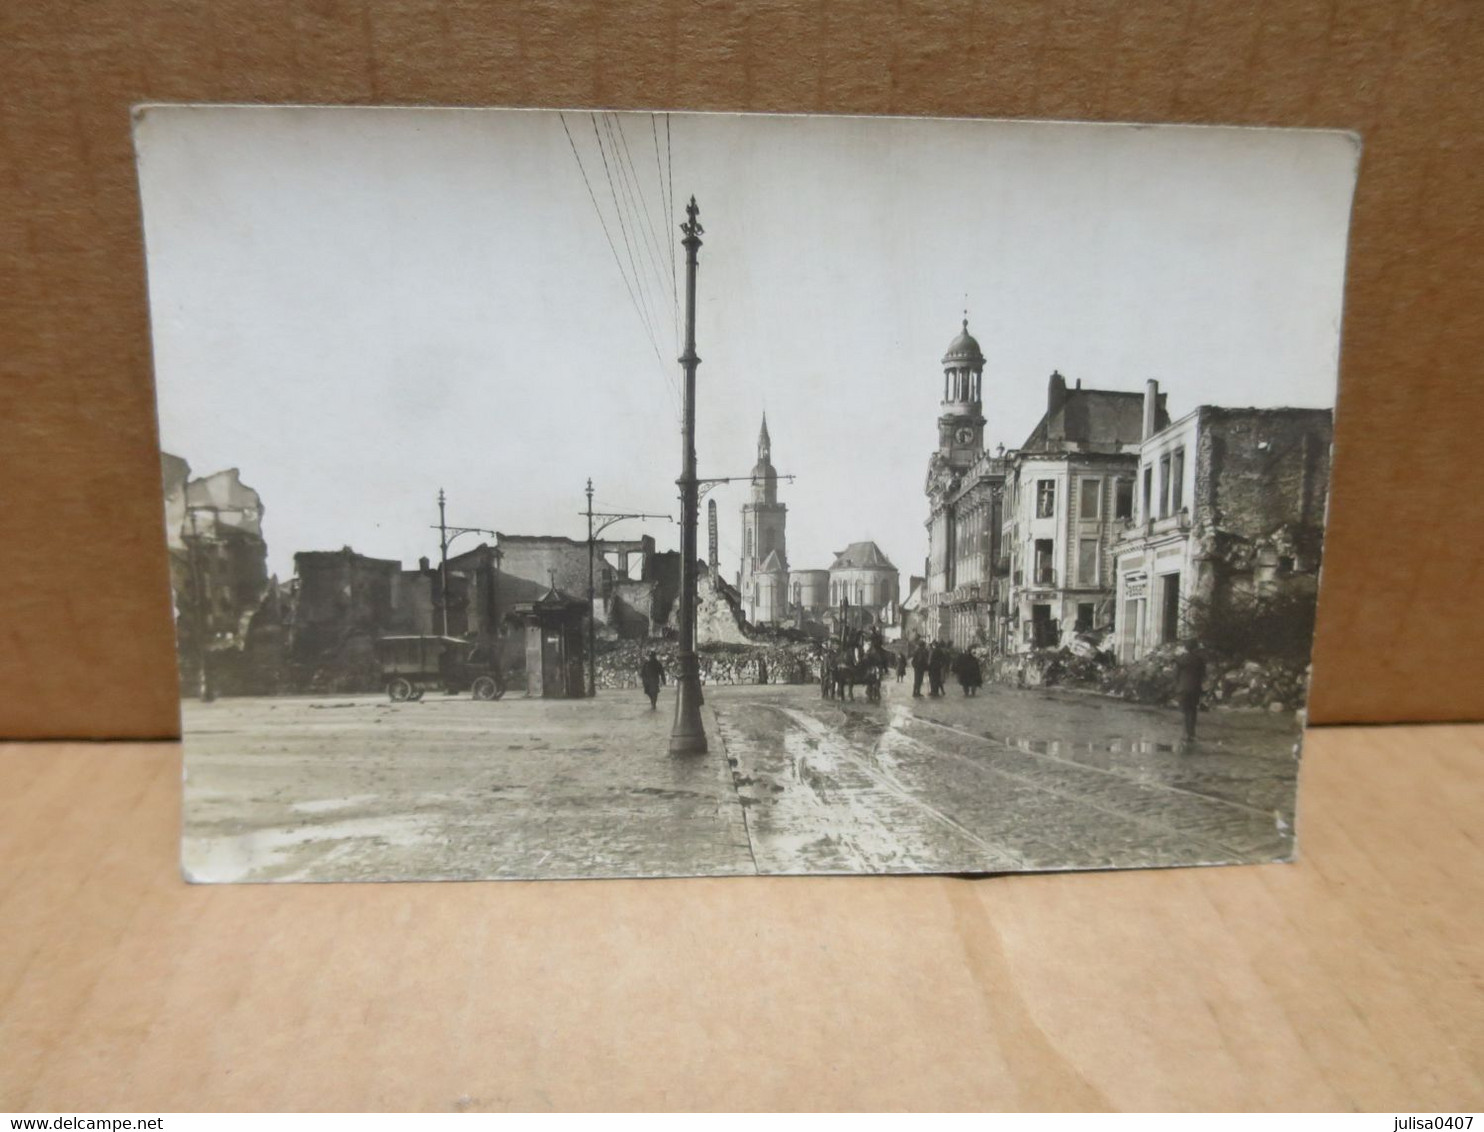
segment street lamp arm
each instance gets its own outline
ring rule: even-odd
[[[638,520],[664,520],[668,522],[673,521],[671,516],[645,513],[599,513],[595,512],[590,516],[594,519],[603,519],[603,522],[596,524],[593,531],[594,539],[611,526],[621,521],[633,519]],[[579,514],[585,515],[588,513],[584,512]]]
[[[751,482],[755,483],[764,477],[751,474],[741,475],[704,478],[696,479],[699,497],[703,497],[716,486],[737,482]],[[797,477],[793,474],[776,474],[774,479],[792,483]]]

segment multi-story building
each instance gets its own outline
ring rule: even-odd
[[[266,544],[261,529],[263,505],[257,492],[243,484],[236,468],[193,479],[187,461],[169,454],[161,454],[167,542],[175,606],[179,673],[183,692],[214,690],[200,667],[204,663],[225,675],[238,666],[233,659],[248,647],[249,629],[266,601],[278,593],[277,581],[268,577]]]
[[[1139,448],[1135,510],[1115,547],[1118,603],[1118,658],[1129,662],[1194,630],[1203,613],[1236,599],[1286,593],[1316,593],[1332,434],[1331,410],[1199,407],[1169,425],[1150,429]]]
[[[1070,645],[1079,634],[1097,636],[1111,629],[1115,620],[1114,543],[1132,513],[1134,485],[1142,436],[1167,422],[1163,396],[1152,381],[1143,393],[1082,388],[1080,380],[1070,389],[1060,373],[1053,373],[1049,382],[1047,411],[1021,448],[1006,455],[1006,496],[1002,532],[1006,573],[996,591],[1005,604],[999,648],[1009,654]]]
[[[985,360],[978,342],[969,334],[965,318],[960,334],[951,342],[942,360],[944,378],[938,425],[938,447],[930,458],[926,484],[930,512],[927,522],[929,549],[925,581],[912,609],[913,631],[931,639],[944,639],[960,647],[992,640],[995,634],[996,612],[991,591],[999,554],[1000,518],[1006,466],[1002,456],[988,454],[983,447],[985,420],[982,409],[982,379]]]

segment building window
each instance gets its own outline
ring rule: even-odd
[[[1078,603],[1075,627],[1077,632],[1089,632],[1093,629],[1094,615],[1094,603]]]
[[[1171,471],[1171,509],[1173,513],[1177,513],[1183,509],[1183,487],[1185,454],[1182,447],[1173,453]]]
[[[1093,538],[1079,540],[1078,569],[1078,576],[1081,583],[1087,585],[1098,585],[1099,563],[1099,539]]]
[[[1132,517],[1133,509],[1133,486],[1132,481],[1126,478],[1118,478],[1115,483],[1115,519],[1128,519]]]
[[[753,540],[753,535],[750,528],[745,533],[745,537],[744,556],[748,558],[752,558]]]
[[[1164,518],[1170,514],[1171,460],[1168,454],[1160,458],[1159,465],[1159,472],[1160,494],[1159,517]]]
[[[1098,479],[1082,479],[1079,503],[1079,517],[1084,520],[1095,520],[1100,517],[1101,509],[1101,491],[1102,481]]]
[[[1055,510],[1055,480],[1037,480],[1036,518],[1052,518]]]
[[[1054,585],[1054,572],[1052,564],[1053,552],[1053,539],[1037,539],[1034,544],[1034,583],[1038,585]]]
[[[1152,498],[1152,484],[1153,470],[1152,466],[1146,466],[1143,475],[1142,506],[1141,515],[1146,523],[1152,516],[1151,506]]]

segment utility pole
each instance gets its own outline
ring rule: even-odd
[[[595,642],[595,556],[596,537],[613,524],[623,520],[636,519],[640,520],[657,519],[671,520],[671,516],[645,513],[603,513],[593,511],[594,490],[592,480],[588,478],[585,493],[587,500],[587,509],[583,514],[587,517],[589,562],[588,596],[589,602],[588,644],[588,667],[589,695],[596,697]],[[603,520],[596,527],[595,520]]]
[[[444,490],[440,487],[438,496],[440,543],[440,622],[440,636],[448,637],[448,571],[447,567],[448,549],[448,540],[445,509],[446,499]]]
[[[186,506],[190,522],[191,534],[188,544],[188,557],[192,586],[192,596],[195,624],[194,631],[198,668],[198,697],[203,702],[212,702],[215,697],[208,667],[209,641],[209,613],[207,605],[206,586],[200,561],[199,543],[201,539],[197,517],[200,511],[208,508]]]
[[[446,498],[444,490],[440,488],[438,494],[439,522],[435,528],[440,532],[440,635],[446,638],[449,634],[448,623],[448,550],[451,543],[457,538],[465,534],[482,534],[498,538],[498,532],[489,529],[468,527],[450,526],[446,523]],[[499,568],[500,552],[497,545],[494,550],[496,572]]]
[[[700,360],[695,351],[695,309],[697,260],[703,231],[698,219],[699,210],[693,195],[686,208],[688,220],[681,227],[686,255],[686,326],[684,351],[679,359],[685,371],[682,443],[682,469],[680,481],[682,515],[680,640],[676,711],[669,748],[670,753],[678,755],[706,753],[708,747],[700,712],[701,697],[696,642],[698,488],[695,446],[695,398],[696,368]]]

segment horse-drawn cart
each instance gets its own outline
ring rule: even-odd
[[[376,640],[376,651],[383,681],[390,699],[396,703],[420,699],[429,690],[440,690],[448,694],[459,694],[468,690],[476,700],[497,700],[506,692],[503,674],[496,663],[485,657],[477,645],[457,638],[436,636],[388,636]]]

